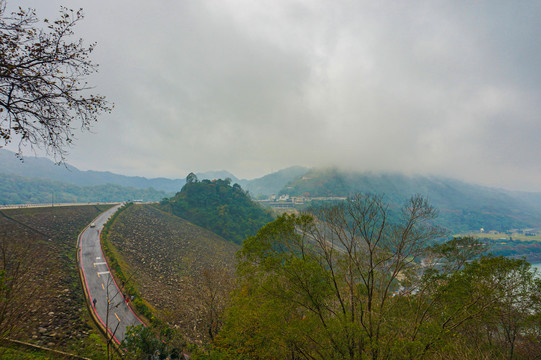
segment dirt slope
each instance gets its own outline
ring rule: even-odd
[[[108,239],[122,257],[123,273],[132,273],[141,296],[154,308],[154,312],[159,318],[168,322],[171,326],[181,328],[188,341],[199,341],[207,336],[207,311],[204,303],[207,292],[202,287],[202,283],[208,282],[210,274],[211,286],[222,287],[234,269],[234,254],[239,247],[215,234],[178,217],[163,212],[150,205],[133,205],[118,215],[109,232]]]
[[[14,331],[9,337],[32,342],[70,352],[100,358],[100,341],[101,335],[93,325],[87,312],[76,264],[76,244],[78,233],[101,212],[110,206],[84,206],[35,208],[0,210],[0,268],[13,270],[17,264],[21,270],[17,275],[20,280],[18,295],[14,297],[12,305],[17,307],[21,326],[19,331]]]

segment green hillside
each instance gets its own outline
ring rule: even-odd
[[[138,199],[145,201],[158,201],[169,195],[162,191],[158,191],[152,188],[140,189],[111,184],[88,186],[79,186],[63,182],[36,178],[29,178],[10,174],[0,173],[0,205],[15,204],[38,204],[55,202],[56,203],[112,202],[116,202]]]
[[[259,178],[248,181],[242,186],[254,196],[267,196],[272,194],[276,194],[289,182],[293,179],[300,177],[308,171],[308,169],[300,166],[294,166],[269,174]]]
[[[253,236],[264,225],[273,219],[271,214],[252,201],[245,191],[237,184],[231,185],[231,180],[206,180],[198,181],[194,174],[189,174],[186,185],[173,198],[160,202],[160,208],[200,226],[210,230],[230,241],[239,244],[248,236]]]
[[[427,198],[433,206],[439,209],[440,215],[438,220],[439,224],[446,227],[454,232],[461,232],[481,229],[503,231],[514,228],[541,227],[541,211],[532,202],[534,198],[530,197],[530,202],[525,201],[523,194],[469,184],[455,180],[436,177],[418,176],[409,176],[398,174],[379,174],[346,172],[333,168],[328,169],[313,169],[290,183],[282,189],[280,193],[292,196],[322,197],[337,196],[347,196],[357,192],[384,194],[386,200],[393,206],[399,206],[413,194],[420,194]]]

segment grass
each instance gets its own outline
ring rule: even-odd
[[[16,349],[4,347],[0,347],[0,357],[4,360],[35,360],[50,359],[50,354],[44,351],[22,349]]]

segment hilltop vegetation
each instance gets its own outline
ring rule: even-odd
[[[185,183],[185,179],[153,178],[147,178],[139,176],[127,176],[105,171],[95,171],[91,170],[83,171],[69,164],[59,165],[47,158],[39,157],[25,157],[23,162],[18,159],[14,153],[5,149],[0,149],[0,163],[3,165],[2,172],[7,174],[20,176],[30,178],[59,181],[79,186],[86,186],[112,184],[139,189],[146,189],[151,188],[168,193],[175,193],[179,191]],[[199,178],[231,178],[237,182],[242,182],[226,171],[211,171],[198,174]]]
[[[231,185],[231,180],[205,180],[199,181],[193,173],[187,176],[187,183],[173,198],[164,200],[159,204],[160,209],[167,211],[213,232],[232,242],[239,244],[246,238],[253,235],[265,224],[272,220],[272,215],[250,199],[247,193],[237,184]]]
[[[109,205],[93,206],[83,206],[12,209],[0,211],[0,267],[5,273],[0,272],[0,284],[7,287],[0,286],[0,298],[3,304],[0,308],[0,338],[4,336],[43,345],[48,347],[95,358],[103,358],[104,350],[101,334],[94,325],[87,311],[76,265],[76,243],[79,232],[93,220],[97,215],[110,207]]]
[[[90,186],[78,186],[64,182],[48,180],[36,178],[29,178],[13,175],[0,173],[0,204],[44,204],[53,202],[58,203],[113,202],[118,202],[136,199],[140,199],[146,201],[159,201],[168,195],[167,193],[150,188],[146,189],[138,189],[131,187],[124,187],[119,185],[109,184]]]

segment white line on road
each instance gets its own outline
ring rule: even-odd
[[[105,262],[100,262],[96,263],[93,264],[95,268],[96,265],[104,265],[108,263]]]

